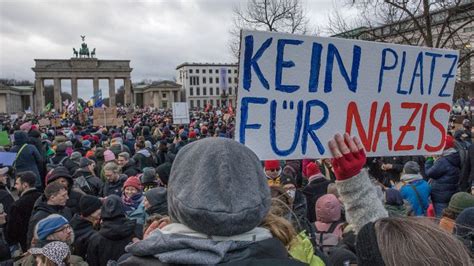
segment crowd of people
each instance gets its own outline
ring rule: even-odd
[[[464,120],[461,128],[450,128],[442,154],[438,156],[420,156],[367,158],[359,140],[346,134],[336,134],[328,143],[333,159],[275,160],[260,161],[250,149],[232,139],[235,124],[233,114],[226,109],[195,110],[190,112],[190,124],[173,125],[171,110],[139,109],[132,111],[121,108],[117,114],[127,118],[121,126],[93,126],[90,116],[83,122],[76,113],[65,119],[60,127],[40,126],[37,122],[42,118],[52,118],[51,114],[2,121],[2,128],[11,136],[12,144],[1,147],[4,152],[16,152],[14,163],[0,168],[0,221],[2,232],[0,243],[0,258],[2,265],[158,265],[185,264],[278,265],[474,265],[474,197],[472,189],[474,172],[474,149],[469,118]]]

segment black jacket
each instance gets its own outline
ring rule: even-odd
[[[105,182],[101,194],[102,197],[106,197],[110,195],[116,195],[120,197],[121,197],[123,184],[124,184],[128,177],[126,175],[122,174],[121,174],[116,182],[112,183],[108,182]]]
[[[97,196],[99,196],[102,189],[103,189],[104,183],[100,178],[96,176],[91,174],[88,170],[80,169],[79,169],[74,173],[73,177],[75,184],[78,178],[82,176],[86,179],[88,186],[88,188],[84,189],[78,185],[81,190],[87,194]]]
[[[99,231],[90,238],[87,253],[87,261],[90,265],[105,266],[109,260],[118,260],[125,252],[125,246],[128,245],[137,234],[137,226],[135,220],[130,220],[125,217],[118,217],[111,220],[104,220]]]
[[[135,176],[140,173],[140,171],[136,165],[134,160],[135,159],[131,158],[130,159],[124,167],[122,167],[122,173],[128,176],[128,177],[133,176]]]
[[[43,196],[38,198],[33,209],[32,215],[29,221],[27,237],[27,246],[29,247],[32,239],[34,235],[34,230],[37,223],[42,219],[52,214],[58,214],[64,216],[69,222],[72,218],[72,211],[68,207],[62,206],[52,205],[48,205],[46,198]]]
[[[309,221],[309,222],[314,223],[316,220],[315,204],[318,199],[322,196],[326,194],[327,194],[327,188],[330,183],[331,182],[327,180],[323,177],[319,177],[319,178],[313,180],[307,185],[303,188],[303,194],[305,195],[307,203],[307,210],[308,208],[307,217]]]
[[[240,250],[236,250],[231,253],[226,254],[223,260],[219,265],[233,265],[237,266],[244,265],[266,266],[293,265],[304,265],[306,264],[290,258],[286,249],[280,241],[275,238],[268,239],[252,243],[244,247]],[[163,263],[154,257],[147,257],[131,256],[118,264],[120,265],[140,265],[144,266],[149,265],[176,265],[174,264]]]
[[[76,170],[80,167],[69,158],[66,158],[62,163],[63,166],[67,168],[70,174],[73,175]],[[60,152],[62,153],[57,153],[55,156],[51,158],[49,163],[51,163],[51,162],[56,165],[60,163],[62,159],[69,156],[64,152]]]
[[[28,223],[31,217],[34,205],[36,201],[42,194],[40,191],[35,188],[27,191],[16,201],[12,204],[6,227],[6,234],[5,234],[7,242],[11,245],[19,243],[24,251],[28,250],[27,249],[27,243]]]
[[[73,250],[72,254],[77,255],[85,259],[87,254],[88,244],[92,236],[98,232],[95,231],[91,222],[82,218],[79,214],[75,214],[71,220],[70,224],[74,231],[74,237]]]

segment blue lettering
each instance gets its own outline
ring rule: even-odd
[[[248,120],[248,108],[249,104],[265,104],[268,102],[268,98],[251,97],[244,97],[241,101],[241,107],[240,113],[241,115],[239,131],[239,139],[240,143],[245,144],[245,137],[246,129],[259,129],[261,126],[261,124],[247,124]]]
[[[244,62],[243,71],[244,69],[243,78],[243,88],[248,91],[250,90],[252,77],[251,74],[251,69],[253,68],[257,76],[264,87],[268,90],[269,86],[268,82],[265,78],[258,65],[258,61],[261,57],[265,51],[272,43],[272,38],[267,39],[253,56],[253,46],[254,44],[253,35],[245,36],[245,47]]]
[[[400,94],[404,95],[408,93],[408,91],[403,91],[401,88],[403,77],[404,70],[406,61],[406,52],[404,51],[402,55],[402,59],[401,68],[399,76],[398,85],[397,93]]]
[[[291,68],[295,66],[295,63],[292,61],[284,61],[284,53],[285,45],[289,44],[290,45],[299,45],[304,42],[299,40],[283,39],[279,39],[277,45],[276,70],[275,79],[275,86],[276,90],[283,91],[281,92],[291,93],[299,89],[299,85],[282,85],[282,72],[283,68]]]
[[[419,83],[420,88],[420,92],[422,96],[424,94],[423,77],[423,52],[419,52],[419,53],[416,60],[415,66],[412,77],[410,86],[409,93],[411,95],[413,89],[414,81],[415,83],[415,79],[417,76],[420,80],[420,85]]]
[[[354,45],[353,52],[353,56],[351,72],[351,78],[349,78],[341,57],[338,50],[337,50],[336,46],[330,43],[328,46],[328,51],[326,67],[324,91],[327,93],[332,91],[332,78],[333,70],[334,58],[336,58],[339,68],[341,74],[344,78],[348,86],[349,90],[355,93],[357,89],[357,82],[359,71],[360,62],[361,54],[361,49],[358,45]]]
[[[321,101],[317,100],[311,100],[306,103],[305,117],[304,126],[301,145],[302,145],[302,153],[306,155],[307,147],[308,135],[310,135],[318,150],[320,154],[323,154],[325,151],[324,147],[318,137],[316,136],[315,131],[322,127],[328,120],[329,116],[329,110],[326,104]],[[322,109],[323,113],[322,118],[318,121],[310,125],[311,111],[313,106],[318,106]]]
[[[435,68],[436,62],[436,58],[438,57],[442,57],[442,54],[433,53],[429,52],[426,52],[425,55],[428,56],[432,57],[430,71],[430,78],[429,83],[428,94],[431,95],[432,87],[432,83],[434,75]]]
[[[309,92],[317,92],[319,80],[319,74],[321,65],[321,61],[322,45],[318,43],[313,43],[312,50],[311,65],[309,83]]]
[[[275,100],[272,100],[270,108],[270,140],[272,149],[277,155],[282,156],[286,156],[292,153],[296,148],[300,135],[302,122],[302,118],[303,100],[299,101],[297,107],[297,115],[294,130],[294,134],[292,143],[290,148],[286,150],[281,150],[277,147],[276,134],[276,112],[277,104]],[[293,102],[289,103],[292,104]]]
[[[450,94],[444,94],[444,91],[448,82],[448,80],[455,77],[455,73],[452,72],[455,70],[456,63],[457,65],[458,56],[453,54],[447,54],[443,56],[446,58],[454,59],[453,60],[452,64],[448,73],[442,75],[443,78],[445,78],[445,80],[439,94],[439,97],[449,97],[452,95]]]
[[[396,52],[392,49],[388,48],[384,48],[382,52],[382,61],[380,70],[379,75],[378,92],[380,93],[382,89],[383,77],[385,69],[386,70],[391,70],[395,68],[398,62],[398,56]],[[393,64],[389,66],[387,65],[386,64],[386,58],[387,52],[389,52],[393,54],[395,60]]]

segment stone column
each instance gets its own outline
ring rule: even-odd
[[[72,78],[71,81],[71,85],[72,101],[76,102],[75,103],[77,107],[78,105],[78,82],[76,78]]]
[[[33,100],[33,93],[29,94],[29,106],[31,106],[31,111],[32,109],[34,113],[35,112]]]
[[[36,101],[34,107],[35,112],[38,113],[42,112],[43,109],[45,105],[44,102],[44,84],[42,79],[38,78],[35,81],[35,88],[34,92],[35,96],[34,96]]]
[[[174,92],[175,91],[171,90],[169,92],[170,97],[169,98],[169,106],[172,106],[172,103],[175,101]]]
[[[113,78],[109,78],[109,106],[116,106],[116,101],[115,84],[115,79]]]
[[[93,81],[93,87],[94,97],[96,96],[98,91],[99,91],[99,80],[98,78],[94,78]]]
[[[54,81],[54,107],[57,111],[61,111],[62,109],[61,91],[61,81],[59,78],[55,78]]]
[[[125,105],[132,104],[132,101],[131,82],[130,78],[125,78],[124,81],[124,90],[125,88],[124,103]]]
[[[12,113],[13,111],[11,99],[11,95],[10,92],[7,92],[6,95],[6,112],[8,113]]]

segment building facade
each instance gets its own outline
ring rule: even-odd
[[[6,113],[8,114],[16,112],[23,112],[31,107],[33,109],[33,96],[34,88],[31,86],[8,86],[0,83],[0,113]]]
[[[137,85],[133,85],[135,104],[140,107],[153,107],[165,109],[167,108],[171,108],[173,102],[181,102],[181,94],[182,86],[173,81],[161,81],[157,82],[153,82],[152,84]]]
[[[188,63],[186,62],[176,67],[177,75],[177,83],[182,86],[182,95],[190,108],[204,108],[209,104],[216,107],[221,107],[230,105],[235,106],[238,81],[238,65],[236,64],[199,63]]]

